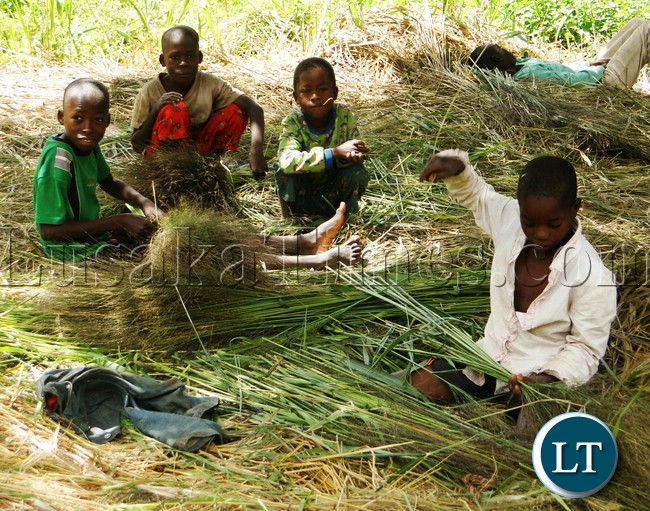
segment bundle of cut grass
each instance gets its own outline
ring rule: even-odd
[[[154,197],[160,207],[169,208],[181,205],[184,199],[203,207],[225,212],[234,212],[237,208],[235,192],[228,169],[223,164],[218,156],[204,156],[196,151],[181,148],[177,150],[157,150],[148,158],[136,157],[124,169],[126,180],[136,188]]]
[[[615,89],[569,89],[550,83],[541,83],[534,86],[514,82],[511,78],[504,78],[497,74],[484,73],[479,72],[479,76],[488,89],[495,103],[492,111],[506,115],[508,124],[539,130],[558,130],[557,137],[560,133],[573,134],[575,146],[585,151],[592,151],[598,154],[616,154],[644,160],[650,159],[650,140],[646,127],[650,121],[650,99],[646,96]]]
[[[37,301],[59,316],[66,330],[104,345],[174,350],[189,343],[196,345],[196,337],[211,338],[212,323],[217,321],[224,305],[239,288],[249,287],[260,291],[269,284],[258,259],[259,254],[267,250],[261,237],[231,215],[217,213],[190,205],[177,208],[161,219],[159,229],[149,243],[122,259],[107,258],[81,262],[66,269],[71,278],[62,285],[65,265],[60,266],[60,273],[37,289]],[[238,315],[236,308],[228,308],[227,320],[238,324],[246,319]],[[202,330],[197,332],[194,324],[195,318]]]
[[[204,286],[251,285],[264,283],[265,278],[260,266],[260,254],[264,254],[270,250],[265,246],[263,237],[250,225],[230,214],[214,212],[195,205],[187,204],[169,212],[160,222],[160,227],[148,245],[148,257],[155,273],[159,274],[171,265],[175,266],[177,273],[176,283],[181,284]]]
[[[117,273],[130,274],[129,280],[114,286],[87,286],[83,288],[48,286],[39,290],[37,301],[51,313],[56,314],[67,335],[74,335],[91,340],[93,344],[169,352],[181,349],[193,349],[202,345],[229,345],[229,349],[242,353],[255,349],[248,340],[230,342],[245,336],[272,335],[281,333],[281,343],[287,345],[303,342],[305,336],[343,328],[348,336],[356,332],[388,332],[397,328],[391,321],[404,321],[409,315],[402,308],[387,304],[384,299],[336,282],[330,283],[325,279],[337,279],[330,274],[295,280],[296,275],[265,273],[257,268],[257,282],[234,283],[230,269],[228,278],[221,284],[217,265],[199,264],[178,273],[175,259],[165,255],[163,243],[155,248],[158,252],[136,272],[123,265]],[[486,281],[476,281],[476,276],[470,272],[459,271],[453,278],[412,277],[410,284],[394,282],[388,286],[398,288],[406,285],[412,295],[447,317],[454,315],[458,317],[454,322],[476,330],[488,307]],[[174,236],[168,242],[174,257],[177,240]],[[173,264],[165,265],[160,262],[170,259]],[[216,271],[207,274],[203,269]]]

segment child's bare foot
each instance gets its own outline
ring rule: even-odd
[[[313,230],[306,234],[301,236],[300,245],[302,249],[301,253],[305,253],[318,254],[327,252],[331,247],[332,241],[338,233],[345,220],[346,204],[341,202],[334,215],[329,219],[322,223]]]
[[[337,235],[345,220],[345,215],[347,207],[345,202],[341,202],[334,215],[327,221],[317,227],[316,232],[317,241],[316,242],[317,246],[316,253],[323,253],[330,249],[333,239]]]
[[[327,267],[336,268],[346,265],[351,265],[355,264],[361,260],[363,247],[361,243],[359,235],[354,235],[345,243],[341,245],[332,247],[327,251],[317,254],[313,253],[307,254],[302,253],[291,255],[284,254],[280,255],[269,253],[260,254],[260,259],[269,270],[291,268],[304,268],[321,270]]]
[[[328,267],[333,268],[337,268],[341,265],[349,266],[355,264],[361,260],[363,248],[358,235],[354,235],[345,243],[341,245],[333,247],[320,254],[323,260],[318,262],[322,263],[321,268]]]

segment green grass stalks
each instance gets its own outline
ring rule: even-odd
[[[244,53],[263,55],[271,45],[280,48],[290,45],[302,45],[302,54],[313,54],[337,44],[340,38],[338,27],[345,26],[352,30],[363,32],[373,22],[376,12],[392,12],[395,16],[408,15],[408,11],[399,3],[374,0],[347,2],[339,0],[295,2],[280,2],[269,0],[254,4],[240,0],[209,5],[201,1],[184,0],[181,4],[168,0],[154,4],[137,0],[104,0],[82,4],[67,0],[38,2],[34,0],[18,1],[14,0],[0,4],[0,45],[12,50],[13,58],[35,56],[67,61],[85,60],[90,55],[115,61],[127,61],[144,51],[154,59],[162,32],[172,24],[188,24],[198,30],[205,45],[226,56]],[[614,8],[607,2],[590,3],[587,9],[581,0],[555,0],[550,3],[537,0],[531,4],[516,0],[469,0],[459,3],[444,2],[434,6],[422,1],[409,2],[409,8],[419,12],[428,19],[441,16],[463,23],[467,20],[480,20],[482,26],[501,26],[505,36],[545,40],[586,46],[599,43],[632,17],[648,15],[641,5],[625,0]]]

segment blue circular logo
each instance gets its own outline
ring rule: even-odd
[[[608,427],[599,419],[586,413],[570,412],[555,417],[549,421],[540,429],[533,444],[532,455],[533,466],[540,481],[550,490],[563,497],[576,498],[587,497],[597,492],[607,484],[613,475],[617,464],[618,452],[614,437]]]

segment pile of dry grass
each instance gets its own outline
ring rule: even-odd
[[[236,309],[227,305],[243,290],[254,288],[261,293],[271,289],[271,284],[263,269],[260,256],[268,250],[261,235],[253,232],[253,228],[232,216],[204,209],[195,205],[187,204],[171,211],[159,221],[159,228],[149,243],[120,258],[99,256],[76,264],[68,263],[53,267],[40,286],[29,291],[32,301],[57,316],[65,335],[94,340],[95,344],[124,349],[154,350],[171,352],[182,347],[197,347],[202,342],[223,341],[223,328],[214,328],[220,321],[230,326],[229,332],[248,319]]]
[[[180,205],[183,201],[192,203],[200,207],[226,213],[234,213],[238,208],[233,184],[228,170],[218,157],[205,157],[198,153],[190,150],[184,151],[159,151],[147,158],[133,158],[124,168],[124,178],[137,189],[145,191],[154,198],[159,206],[165,211]]]

